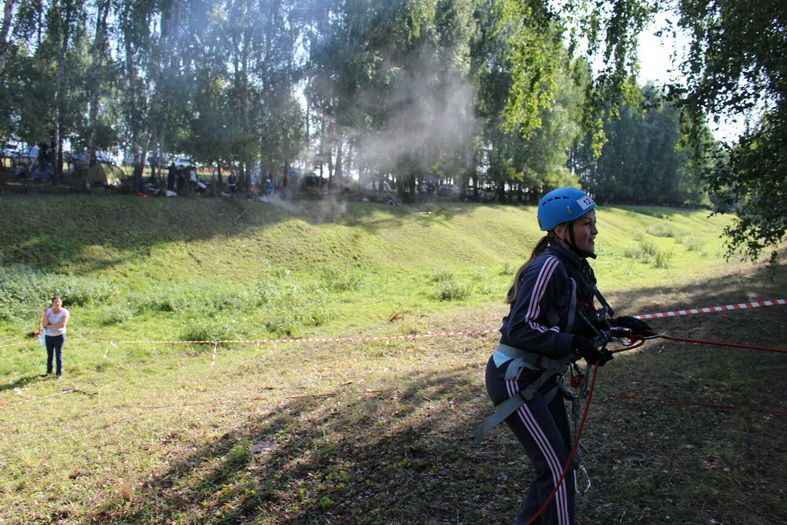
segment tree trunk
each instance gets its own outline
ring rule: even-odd
[[[89,83],[90,95],[88,112],[90,132],[88,138],[88,149],[87,147],[88,159],[94,155],[96,149],[95,144],[97,137],[98,120],[100,89],[101,85],[100,74],[101,66],[105,55],[106,37],[106,21],[109,10],[109,0],[104,0],[98,3],[98,9],[96,22],[94,46],[91,53],[93,61],[89,77]]]
[[[343,132],[339,131],[339,140],[337,141],[336,154],[335,173],[336,178],[340,180],[343,176]]]
[[[65,82],[65,60],[70,38],[71,21],[73,14],[73,5],[71,0],[65,0],[60,15],[61,30],[60,41],[57,52],[57,63],[55,87],[55,102],[54,145],[56,149],[55,172],[57,176],[62,175],[63,157],[63,146],[65,130],[64,116],[65,102],[65,93],[66,89]]]
[[[131,130],[132,154],[134,161],[134,165],[132,186],[135,191],[141,190],[141,170],[139,170],[140,147],[139,140],[139,135],[140,121],[136,89],[136,74],[134,62],[134,53],[133,44],[130,39],[131,35],[126,35],[125,42],[125,51],[126,57],[125,64],[127,77],[130,125]]]
[[[0,77],[2,77],[6,62],[6,54],[9,46],[8,35],[10,32],[13,6],[14,4],[14,0],[5,0],[3,4],[3,12],[2,25],[0,25]]]

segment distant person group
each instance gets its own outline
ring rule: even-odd
[[[167,169],[166,184],[166,195],[170,196],[207,193],[210,189],[210,185],[200,178],[196,167],[192,166],[178,166],[172,161]],[[241,192],[240,183],[240,179],[233,169],[223,183],[219,175],[218,182],[222,192],[226,189],[227,193],[223,195],[227,196],[234,195]],[[275,186],[269,177],[265,183],[263,190],[264,194],[273,194],[275,190]],[[156,179],[152,174],[147,181],[151,184],[156,184]],[[250,188],[248,194],[255,193]]]
[[[29,157],[25,160],[21,157],[12,158],[14,176],[18,179],[23,179],[28,178],[33,181],[40,182],[47,182],[55,180],[56,176],[55,163],[55,147],[42,142],[36,147],[38,148],[36,157],[33,161]]]
[[[320,188],[326,181],[313,174],[304,176],[299,174],[285,174],[279,177],[256,167],[244,177],[234,168],[230,168],[227,177],[222,180],[222,172],[212,173],[208,179],[203,179],[196,165],[183,163],[179,158],[160,168],[160,162],[150,158],[151,173],[144,177],[141,186],[133,189],[141,196],[163,196],[170,197],[200,194],[229,197],[238,195],[266,200],[282,190],[288,195],[301,188]],[[37,156],[34,161],[24,154],[11,157],[14,177],[35,182],[54,182],[63,176],[56,173],[55,147],[42,143],[29,151]],[[116,168],[111,177],[99,170],[93,175],[93,168],[100,164],[115,165],[105,156],[92,154],[88,161],[84,154],[67,154],[63,160],[68,164],[63,173],[70,177],[85,177],[88,185],[120,187],[123,178],[128,178],[129,174]],[[437,186],[431,181],[419,191],[425,192],[428,201],[434,200]]]

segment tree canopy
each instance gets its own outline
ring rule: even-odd
[[[0,28],[0,140],[53,144],[61,170],[64,149],[115,149],[134,160],[137,185],[146,161],[182,153],[214,166],[236,168],[245,182],[256,170],[273,179],[286,177],[291,164],[316,171],[332,186],[393,187],[402,199],[414,199],[426,178],[438,179],[467,198],[533,202],[539,194],[561,184],[583,185],[603,201],[657,204],[698,204],[708,192],[718,210],[737,212],[737,221],[729,231],[730,246],[756,258],[764,247],[778,244],[784,238],[785,90],[783,10],[776,0],[752,3],[735,0],[623,0],[557,3],[544,0],[163,0],[4,0]],[[636,84],[636,38],[655,14],[665,10],[692,39],[680,82],[661,90]],[[707,124],[728,114],[748,114],[752,125],[735,143],[718,144],[709,133]]]

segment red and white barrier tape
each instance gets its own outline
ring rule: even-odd
[[[481,329],[476,330],[385,336],[329,337],[247,339],[215,340],[115,340],[91,339],[92,342],[115,344],[203,344],[216,346],[222,344],[273,344],[342,342],[357,343],[375,341],[400,340],[413,340],[426,338],[482,335],[497,332],[499,329]],[[643,314],[632,316],[641,319],[665,318],[689,315],[774,306],[787,304],[787,299],[775,299],[721,306],[696,308],[657,313]],[[0,348],[29,344],[33,341],[24,341],[10,344],[0,345]]]
[[[357,343],[375,341],[400,340],[410,340],[439,337],[448,337],[482,335],[499,331],[495,329],[483,329],[481,330],[457,331],[433,333],[381,336],[337,337],[333,338],[329,337],[250,339],[214,340],[120,340],[90,339],[92,343],[127,344],[202,344],[209,345],[232,344],[274,344],[344,342]],[[0,348],[29,344],[34,341],[24,341],[6,345],[0,345]]]
[[[23,345],[29,344],[29,343],[33,342],[32,340],[30,341],[25,341],[8,344],[0,345],[0,348],[5,348]]]
[[[425,338],[481,335],[499,331],[495,329],[483,329],[481,330],[457,331],[433,333],[411,334],[404,335],[343,337],[308,337],[304,338],[252,339],[210,340],[100,340],[92,339],[93,342],[122,343],[134,344],[139,343],[194,344],[207,344],[211,345],[228,344],[253,344],[306,343],[345,342],[356,343],[374,341],[399,340],[412,340]]]
[[[787,299],[776,299],[774,300],[755,301],[750,303],[741,303],[729,305],[698,308],[684,309],[673,311],[636,315],[632,317],[640,319],[649,319],[673,317],[706,313],[713,313],[734,310],[746,309],[787,304]]]

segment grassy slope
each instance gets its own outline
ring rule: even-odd
[[[424,213],[374,206],[313,204],[305,217],[259,203],[202,200],[80,199],[52,197],[0,201],[0,244],[6,276],[24,281],[18,290],[43,287],[40,277],[63,281],[79,293],[100,283],[101,300],[74,307],[74,324],[66,355],[67,377],[61,384],[40,378],[41,350],[29,343],[0,351],[0,522],[125,523],[497,523],[510,518],[526,468],[508,432],[498,431],[480,447],[468,438],[474,426],[488,410],[480,374],[495,336],[271,345],[233,345],[214,352],[210,346],[108,344],[96,338],[159,338],[186,333],[179,325],[210,324],[216,316],[241,320],[229,327],[254,336],[266,336],[266,310],[315,312],[310,300],[320,298],[319,319],[306,315],[287,325],[296,333],[405,333],[494,327],[503,311],[499,299],[536,233],[531,209],[450,205]],[[736,350],[714,352],[652,343],[650,349],[605,367],[589,431],[595,492],[580,503],[581,523],[681,523],[777,523],[785,514],[785,468],[771,463],[786,452],[774,436],[784,435],[784,416],[664,405],[649,398],[662,397],[767,406],[782,404],[787,375],[782,355],[752,355]],[[784,268],[775,283],[721,262],[716,235],[723,221],[705,219],[705,213],[650,209],[605,209],[600,215],[602,253],[594,266],[609,297],[632,312],[769,297],[784,290]],[[659,327],[677,334],[784,346],[787,336],[779,307],[764,310],[661,322]],[[462,301],[438,301],[434,297],[452,278],[472,292]],[[16,316],[2,322],[6,339],[14,340],[30,323]],[[34,208],[65,218],[63,235],[54,235]],[[656,268],[654,251],[673,249],[670,268]],[[123,306],[133,313],[107,324],[105,318]],[[264,282],[267,303],[248,295]],[[175,296],[175,311],[154,307]]]
[[[105,334],[145,332],[148,337],[192,337],[204,319],[229,315],[240,321],[242,335],[329,333],[384,320],[401,311],[413,312],[452,311],[470,306],[498,303],[514,272],[538,236],[532,209],[451,204],[420,212],[364,204],[306,203],[292,212],[268,204],[242,201],[141,199],[134,197],[36,197],[4,200],[0,205],[0,255],[7,280],[17,282],[25,301],[15,305],[12,319],[0,327],[9,337],[34,316],[40,302],[50,290],[73,292],[71,304],[83,330],[98,328]],[[602,289],[611,290],[663,282],[688,282],[722,267],[718,234],[725,218],[708,218],[705,212],[638,208],[603,210],[600,214],[600,257],[595,264]],[[665,268],[656,268],[658,254],[666,257]],[[440,294],[463,301],[436,301]],[[225,336],[227,327],[207,327]],[[282,309],[298,312],[289,319]]]

